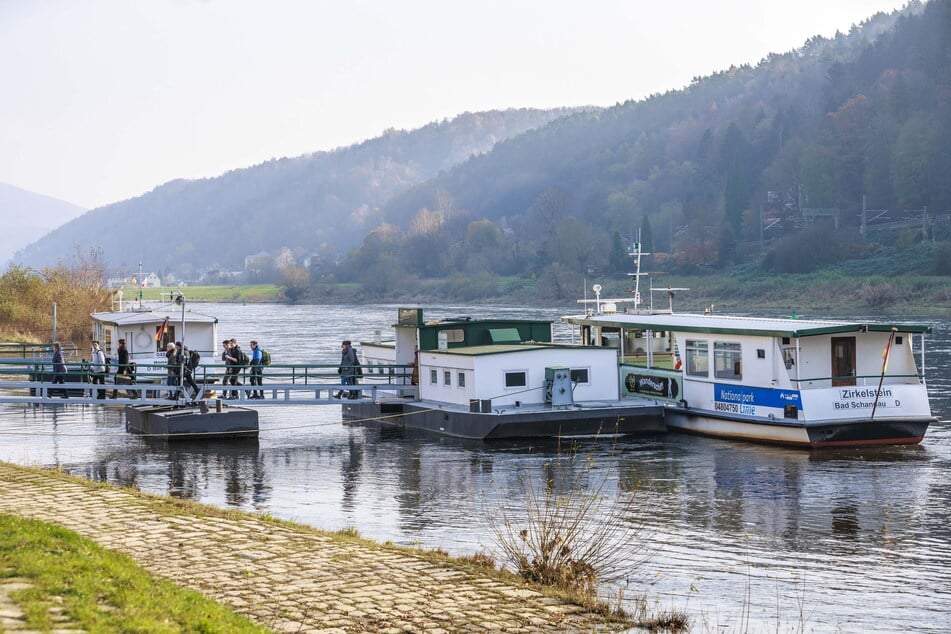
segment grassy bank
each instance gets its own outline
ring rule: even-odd
[[[752,268],[737,267],[727,272],[712,274],[655,274],[651,279],[655,288],[684,287],[690,290],[675,293],[674,308],[683,311],[701,311],[713,305],[715,312],[768,312],[816,317],[826,315],[896,315],[941,316],[951,313],[951,280],[948,276],[897,274],[862,274],[853,270],[829,270],[808,274],[766,275]],[[585,279],[580,278],[565,284],[566,292],[577,291],[577,297],[548,297],[534,281],[520,278],[499,278],[493,287],[469,295],[447,280],[421,280],[411,289],[395,289],[387,293],[367,294],[360,285],[351,283],[316,287],[300,299],[304,303],[327,304],[350,303],[404,303],[408,305],[490,301],[503,304],[561,305],[583,296]],[[253,303],[260,302],[286,302],[281,287],[273,285],[245,285],[241,286],[195,286],[182,289],[189,301]],[[605,288],[601,297],[628,297],[630,282],[624,278],[605,276],[586,280],[589,288],[595,280]],[[143,300],[168,300],[170,289],[143,289]],[[667,293],[654,292],[654,307],[667,307]],[[641,291],[645,304],[650,300],[647,283]],[[137,291],[126,291],[127,299]]]
[[[64,629],[94,632],[262,632],[266,631],[214,601],[149,574],[127,557],[101,548],[93,542],[72,532],[41,522],[8,515],[0,515],[0,579],[20,582],[10,596],[22,612],[20,617],[28,630],[43,631]]]
[[[179,292],[183,293],[187,301],[230,302],[238,303],[277,302],[283,301],[282,287],[272,284],[255,284],[250,285],[190,286],[180,288],[176,287],[162,288],[149,288],[141,289],[142,299],[148,301],[167,300]],[[124,301],[139,299],[139,289],[124,289]]]

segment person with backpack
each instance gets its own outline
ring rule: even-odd
[[[236,393],[227,391],[227,386],[236,384],[237,380],[235,375],[239,371],[237,367],[237,358],[233,356],[232,349],[232,340],[227,339],[222,342],[223,348],[221,359],[225,366],[224,375],[222,378],[222,398],[229,400],[236,397]]]
[[[131,383],[131,373],[129,363],[129,353],[126,345],[126,341],[124,338],[118,339],[117,353],[118,359],[117,367],[113,383],[117,386],[121,384],[126,384]],[[115,400],[118,396],[118,391],[115,387],[112,392],[111,398]]]
[[[166,386],[173,387],[179,386],[181,356],[179,353],[175,342],[171,341],[166,344],[166,366],[167,370],[166,381]],[[166,400],[177,400],[180,389],[170,390]]]
[[[65,363],[64,356],[59,342],[53,342],[53,348],[52,363],[53,375],[52,384],[64,384],[67,372],[67,367]],[[67,399],[69,398],[69,391],[63,387],[61,397]],[[52,390],[48,393],[52,396]]]
[[[250,359],[250,385],[261,387],[263,384],[263,367],[264,363],[263,354],[264,351],[260,348],[257,341],[251,340],[250,344],[252,351]],[[249,397],[251,399],[264,399],[264,394],[263,390],[254,390]]]
[[[338,370],[343,385],[356,385],[358,373],[363,374],[359,367],[359,362],[356,351],[352,347],[350,339],[342,341],[341,361]],[[350,390],[345,392],[350,399],[354,399],[359,397],[359,391],[355,390]],[[336,398],[342,398],[345,391],[339,391],[333,396]]]
[[[232,373],[231,384],[235,386],[243,385],[239,378],[244,369],[250,366],[250,358],[239,346],[236,339],[232,338],[230,341],[231,346],[230,351],[230,355],[235,361],[235,365],[232,366]],[[232,390],[232,398],[235,399],[239,398],[238,390]]]
[[[193,392],[191,396],[192,401],[196,398],[200,391],[198,386],[194,379],[194,372],[200,361],[200,356],[197,351],[191,350],[186,346],[184,349],[184,363],[183,374],[184,386],[191,388]]]

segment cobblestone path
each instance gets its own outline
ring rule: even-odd
[[[51,522],[92,539],[102,546],[126,554],[151,573],[200,592],[276,632],[604,632],[618,630],[618,624],[606,624],[600,615],[530,590],[435,563],[413,553],[322,535],[308,528],[278,524],[250,515],[219,516],[196,514],[169,498],[140,495],[135,491],[67,480],[46,472],[0,463],[0,511]]]

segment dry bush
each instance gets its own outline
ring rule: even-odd
[[[490,517],[490,524],[496,544],[506,561],[525,579],[563,588],[587,601],[595,600],[599,582],[616,581],[626,576],[648,558],[643,524],[638,518],[638,496],[625,491],[608,492],[610,479],[605,471],[598,470],[590,457],[580,456],[575,447],[566,454],[559,453],[545,464],[540,474],[525,473],[520,477],[525,490],[525,510],[502,508],[499,517]]]
[[[105,270],[100,252],[92,249],[87,255],[77,249],[73,257],[66,261],[40,271],[13,265],[0,278],[0,339],[24,342],[48,342],[52,335],[52,306],[55,301],[57,308],[57,338],[64,342],[71,342],[84,349],[91,339],[90,313],[109,309],[112,294],[105,287]]]

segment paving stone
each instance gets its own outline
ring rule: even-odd
[[[132,490],[100,488],[37,471],[0,463],[0,512],[9,512],[58,524],[127,555],[154,574],[199,591],[272,630],[330,634],[360,632],[603,632],[621,630],[619,625],[606,625],[602,616],[531,590],[435,564],[413,553],[387,550],[383,547],[333,539],[304,527],[276,526],[253,514],[244,519],[191,516],[184,507],[166,505],[161,498],[141,497]]]

